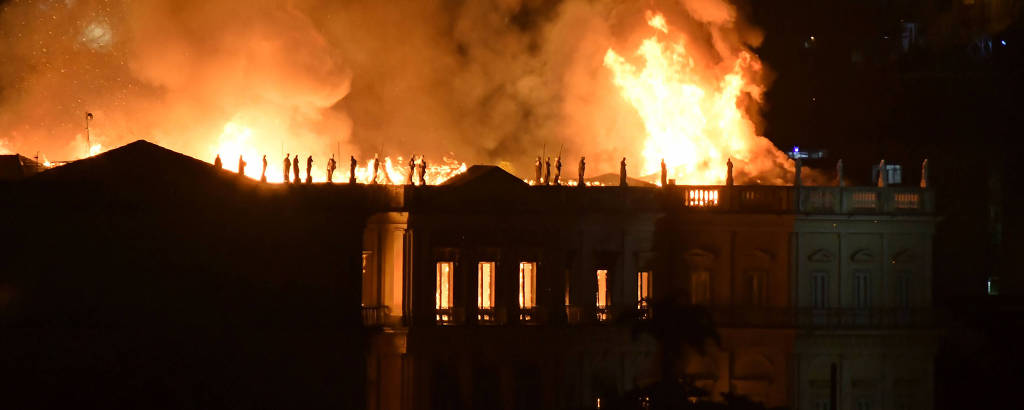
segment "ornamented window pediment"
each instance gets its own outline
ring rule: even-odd
[[[761,264],[768,264],[775,259],[772,253],[764,249],[755,249],[749,253],[751,260],[756,261]]]
[[[851,254],[850,260],[855,263],[868,263],[876,261],[874,253],[868,249],[859,249]]]
[[[908,264],[916,262],[917,258],[917,254],[910,249],[905,249],[895,253],[891,258],[891,263],[896,264]]]
[[[834,259],[834,255],[829,251],[825,249],[817,249],[809,255],[807,259],[811,262],[824,263],[831,263]]]
[[[715,259],[715,255],[711,252],[703,249],[695,248],[687,251],[683,254],[683,256],[689,265],[695,266],[699,266],[703,267],[711,264],[711,262]]]

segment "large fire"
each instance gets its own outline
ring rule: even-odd
[[[754,124],[738,104],[745,93],[759,102],[764,88],[753,81],[750,75],[761,71],[761,65],[757,56],[742,50],[734,60],[722,62],[727,70],[722,74],[711,73],[688,53],[684,36],[674,34],[662,14],[648,11],[647,22],[656,32],[643,41],[636,53],[646,63],[640,68],[609,48],[605,55],[604,65],[612,71],[614,83],[620,88],[621,94],[638,112],[647,131],[643,145],[642,176],[660,173],[661,161],[665,160],[668,177],[680,184],[723,184],[726,179],[726,163],[730,158],[743,173],[758,177],[748,182],[779,183],[779,170],[790,166],[783,155],[763,137],[757,136]]]
[[[255,131],[250,127],[232,121],[227,123],[218,139],[218,144],[211,147],[205,160],[212,163],[215,156],[220,156],[225,169],[238,172],[239,156],[244,162],[244,175],[253,179],[261,179],[263,155],[267,157],[266,182],[277,183],[284,182],[284,159],[286,155],[291,162],[298,155],[300,172],[300,180],[305,181],[307,160],[312,155],[314,162],[310,172],[313,182],[325,182],[327,178],[327,163],[333,154],[337,163],[333,178],[334,182],[348,182],[350,161],[347,156],[340,157],[332,153],[287,152],[275,155],[259,150],[274,144],[267,142],[259,136],[274,134]],[[437,185],[456,175],[466,171],[467,164],[443,157],[435,164],[431,164],[429,159],[421,157],[415,160],[415,170],[411,169],[407,160],[399,156],[393,159],[389,157],[381,157],[376,179],[376,183],[400,185],[408,183],[410,172],[413,172],[413,183],[418,184],[420,175],[419,166],[423,161],[427,161],[425,182],[430,185]],[[374,178],[374,163],[378,158],[371,158],[357,165],[355,174],[358,183],[372,183]],[[289,178],[295,178],[290,161],[289,166]]]

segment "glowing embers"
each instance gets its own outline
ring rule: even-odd
[[[494,293],[495,275],[495,262],[478,262],[478,279],[477,283],[478,289],[477,295],[478,299],[477,308],[478,308],[477,317],[479,321],[488,322],[494,321],[495,317],[494,307],[495,305]]]
[[[650,271],[641,271],[637,273],[637,308],[640,313],[641,319],[646,319],[648,316],[648,312],[650,293]]]
[[[536,305],[536,272],[537,266],[536,262],[521,262],[519,268],[519,298],[520,320],[529,321],[534,318],[534,312]]]
[[[609,319],[608,312],[609,299],[608,294],[608,270],[601,269],[596,271],[597,290],[596,295],[596,317],[598,321],[605,321]]]
[[[686,207],[714,207],[719,205],[719,191],[716,189],[692,188],[684,191],[685,199],[684,197]]]
[[[453,282],[453,278],[454,262],[443,261],[436,264],[436,282],[435,305],[436,319],[438,323],[450,323],[454,321],[453,312],[453,297],[454,293]]]

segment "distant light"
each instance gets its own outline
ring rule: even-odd
[[[1000,41],[1001,45],[1006,46],[1007,44],[1008,43],[1004,40],[1002,40]]]
[[[811,41],[815,41],[815,37],[813,35],[809,37]]]
[[[799,148],[798,146],[794,146],[794,148],[793,152],[799,152]]]

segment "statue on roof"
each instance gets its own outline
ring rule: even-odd
[[[426,185],[426,181],[425,177],[427,170],[427,164],[424,157],[422,156],[421,156],[419,164],[420,171],[419,176],[420,186],[425,186]]]
[[[263,155],[262,160],[262,166],[261,177],[260,181],[262,182],[266,182],[266,171],[268,164],[268,162],[266,156],[267,155]]]
[[[247,164],[244,160],[242,155],[240,155],[238,161],[238,174],[240,175],[244,175],[244,171],[245,167]]]
[[[581,156],[579,163],[578,172],[578,177],[577,186],[585,186],[585,181],[584,183],[585,175],[585,169],[586,165],[585,160],[585,156]]]
[[[551,168],[550,157],[548,157],[545,162],[545,170],[544,181],[544,185],[550,185]]]
[[[562,166],[561,160],[559,155],[558,157],[556,157],[555,169],[555,173],[553,179],[553,184],[556,185],[560,185],[559,179]]]
[[[358,162],[357,161],[354,157],[355,156],[350,156],[350,175],[349,182],[350,184],[354,184],[357,182],[356,177],[356,170]]]
[[[290,153],[287,153],[283,161],[283,180],[285,184],[289,182],[291,163],[290,157]]]
[[[732,162],[731,157],[727,159],[727,172],[726,185],[728,186],[732,186],[734,185],[734,181],[733,172],[734,166]]]
[[[306,171],[306,181],[305,181],[307,184],[312,183],[311,172],[313,162],[314,162],[311,155],[307,158]]]
[[[220,154],[217,154],[214,163],[214,167],[219,168],[217,169],[222,169],[223,165],[222,161],[219,155]]]
[[[539,156],[538,155],[535,164],[535,176],[534,185],[538,185],[541,184],[542,180],[542,164],[541,157]]]
[[[297,184],[301,182],[300,174],[299,161],[298,155],[296,155],[293,159],[293,183]]]
[[[662,158],[660,164],[660,172],[661,172],[660,176],[661,186],[667,186],[667,167],[664,158]]]
[[[377,177],[380,167],[380,162],[379,157],[376,153],[373,160],[373,166],[370,183],[372,184],[376,184],[377,182]]]
[[[620,163],[620,178],[619,185],[625,187],[623,186],[628,186],[627,182],[626,163],[626,159],[627,158],[623,157]]]
[[[327,182],[332,184],[333,180],[333,174],[337,167],[336,161],[333,153],[327,163]]]

